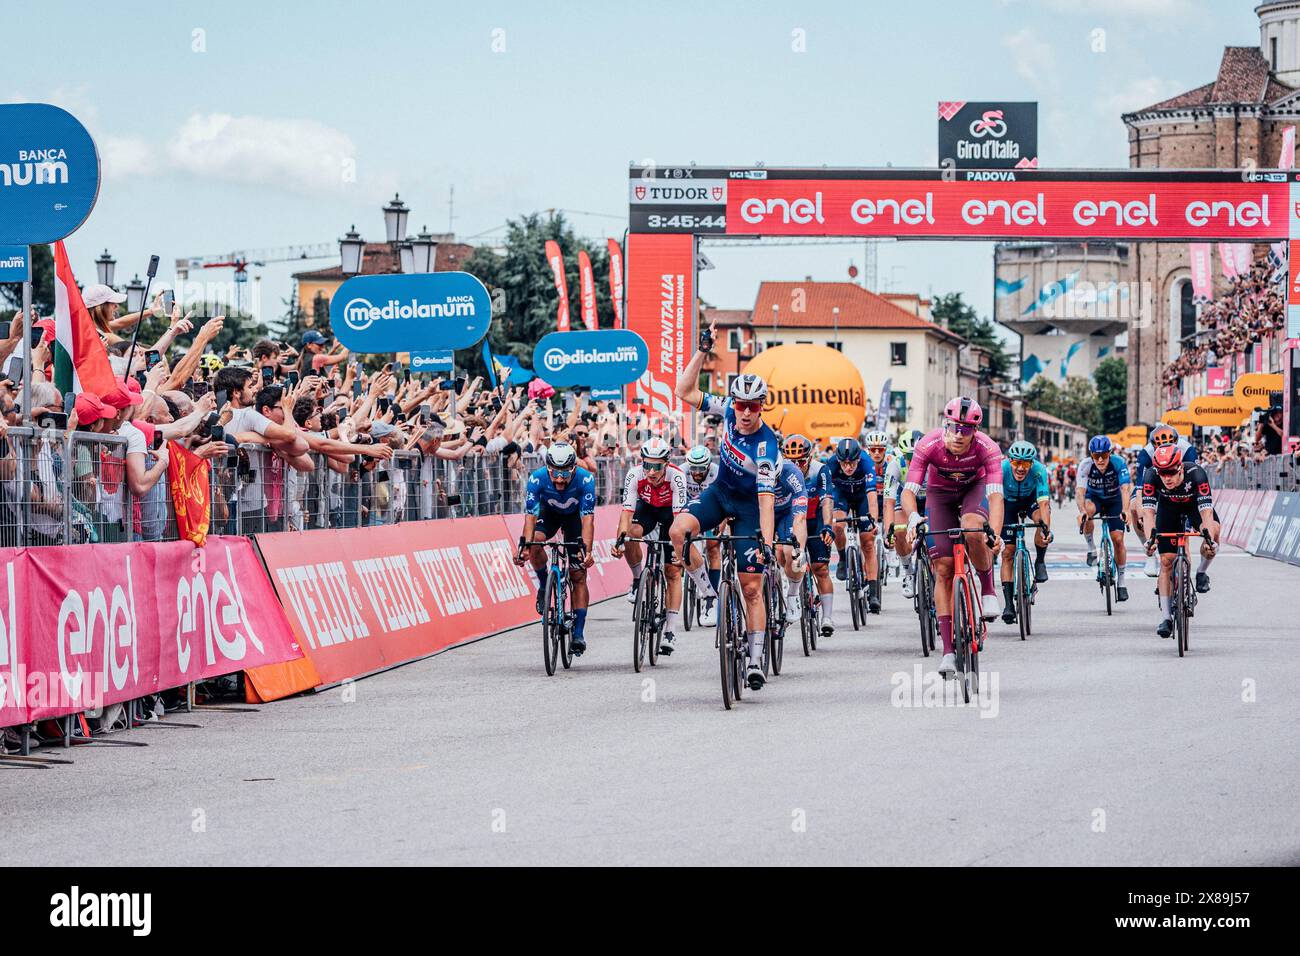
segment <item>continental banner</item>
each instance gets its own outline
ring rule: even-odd
[[[645,408],[653,421],[682,410],[674,391],[678,376],[694,350],[695,306],[695,241],[692,235],[649,236],[633,234],[628,237],[627,270],[627,328],[641,336],[649,347],[649,365],[638,381],[628,386],[628,404]]]
[[[7,726],[98,708],[249,668],[293,660],[302,656],[249,539],[209,536],[205,547],[197,548],[188,542],[100,544],[0,550],[0,724]]]
[[[536,621],[536,579],[528,565],[519,569],[513,562],[523,516],[492,516],[415,522],[365,528],[311,531],[307,549],[303,533],[258,534],[255,539],[277,594],[288,614],[292,630],[313,665],[314,674],[300,674],[297,685],[283,668],[257,690],[264,700],[310,688],[309,679],[327,685],[383,670],[482,637]],[[594,602],[628,591],[631,571],[610,554],[616,534],[619,506],[598,508],[595,547],[596,566],[589,571],[590,598]]]

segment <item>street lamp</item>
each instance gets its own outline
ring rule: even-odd
[[[112,287],[115,271],[116,261],[105,248],[102,256],[95,260],[99,283],[105,285]]]
[[[420,234],[409,242],[413,257],[413,273],[429,273],[435,271],[435,263],[437,242],[424,225]]]
[[[387,240],[390,244],[396,244],[406,233],[409,211],[405,205],[400,199],[398,194],[395,194],[394,199],[388,204],[383,207],[385,225]]]
[[[126,306],[128,314],[142,311],[145,291],[145,284],[139,279],[138,274],[125,287],[127,298]]]
[[[361,271],[363,254],[365,242],[356,231],[354,224],[348,233],[339,241],[342,271],[344,275],[358,275]]]
[[[412,244],[412,240],[409,238],[398,245],[399,264],[401,273],[408,274],[415,272],[415,267],[414,254]]]

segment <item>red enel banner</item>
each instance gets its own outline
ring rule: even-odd
[[[1060,180],[981,181],[785,179],[733,179],[726,184],[726,235],[891,236],[901,238],[1061,238],[1273,240],[1288,235],[1288,182],[1216,182],[1209,184],[1170,181]],[[638,260],[628,254],[634,269]]]
[[[293,632],[313,664],[321,684],[333,684],[441,651],[448,647],[535,621],[536,579],[529,567],[519,568],[513,564],[522,517],[486,517],[403,523],[389,526],[256,535],[256,542],[276,591],[289,616]],[[610,554],[617,528],[618,506],[598,508],[595,552],[598,564],[589,575],[593,602],[627,591],[631,576],[624,561],[615,561]],[[289,693],[306,687],[284,686],[276,693]]]
[[[651,235],[632,233],[627,239],[627,328],[641,336],[650,348],[647,370],[640,379],[627,387],[628,403],[645,407],[653,416],[667,416],[682,409],[674,391],[678,377],[694,349],[695,268],[695,237],[689,234]]]
[[[186,542],[102,544],[0,550],[0,726],[9,726],[105,706],[251,667],[288,661],[302,656],[250,541],[246,538],[209,536],[203,549]]]

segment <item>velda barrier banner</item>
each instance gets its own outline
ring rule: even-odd
[[[1258,556],[1300,565],[1300,493],[1276,493],[1271,510],[1266,519],[1254,552]]]
[[[373,673],[469,641],[535,621],[536,578],[529,567],[517,568],[513,562],[523,517],[486,517],[402,523],[388,526],[257,535],[255,540],[279,599],[287,610],[292,630],[314,667],[314,674],[284,666],[271,687],[257,684],[262,700]],[[613,559],[610,552],[616,535],[619,507],[598,508],[595,553],[598,563],[589,574],[592,602],[626,592],[631,582],[625,561]],[[264,676],[277,669],[261,668]]]
[[[186,542],[76,545],[34,549],[0,548],[0,727],[97,708],[251,667],[289,661],[303,656],[249,539],[211,536],[203,549]]]

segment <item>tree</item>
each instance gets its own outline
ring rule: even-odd
[[[1043,412],[1080,426],[1092,435],[1102,432],[1102,417],[1097,390],[1089,379],[1077,376],[1067,377],[1063,388],[1041,376],[1034,380],[1024,392],[1026,408]]]
[[[1093,376],[1095,381],[1101,409],[1102,430],[1112,434],[1121,430],[1127,423],[1127,365],[1122,359],[1111,356],[1099,363]]]
[[[996,379],[1006,379],[1013,362],[992,319],[979,317],[973,308],[965,303],[961,292],[953,292],[938,297],[932,307],[932,316],[955,333],[990,352],[990,367]]]
[[[508,222],[503,253],[479,247],[465,263],[464,270],[480,279],[491,288],[504,289],[506,311],[492,321],[488,338],[494,354],[511,354],[530,366],[534,346],[541,337],[556,328],[557,295],[551,270],[545,254],[545,241],[557,241],[563,255],[570,302],[571,328],[582,329],[577,254],[585,248],[592,262],[597,312],[602,327],[613,327],[613,309],[608,289],[608,249],[603,241],[593,245],[577,237],[562,215],[544,218],[535,213]],[[480,345],[471,353],[459,352],[456,359],[476,375],[484,372]]]

